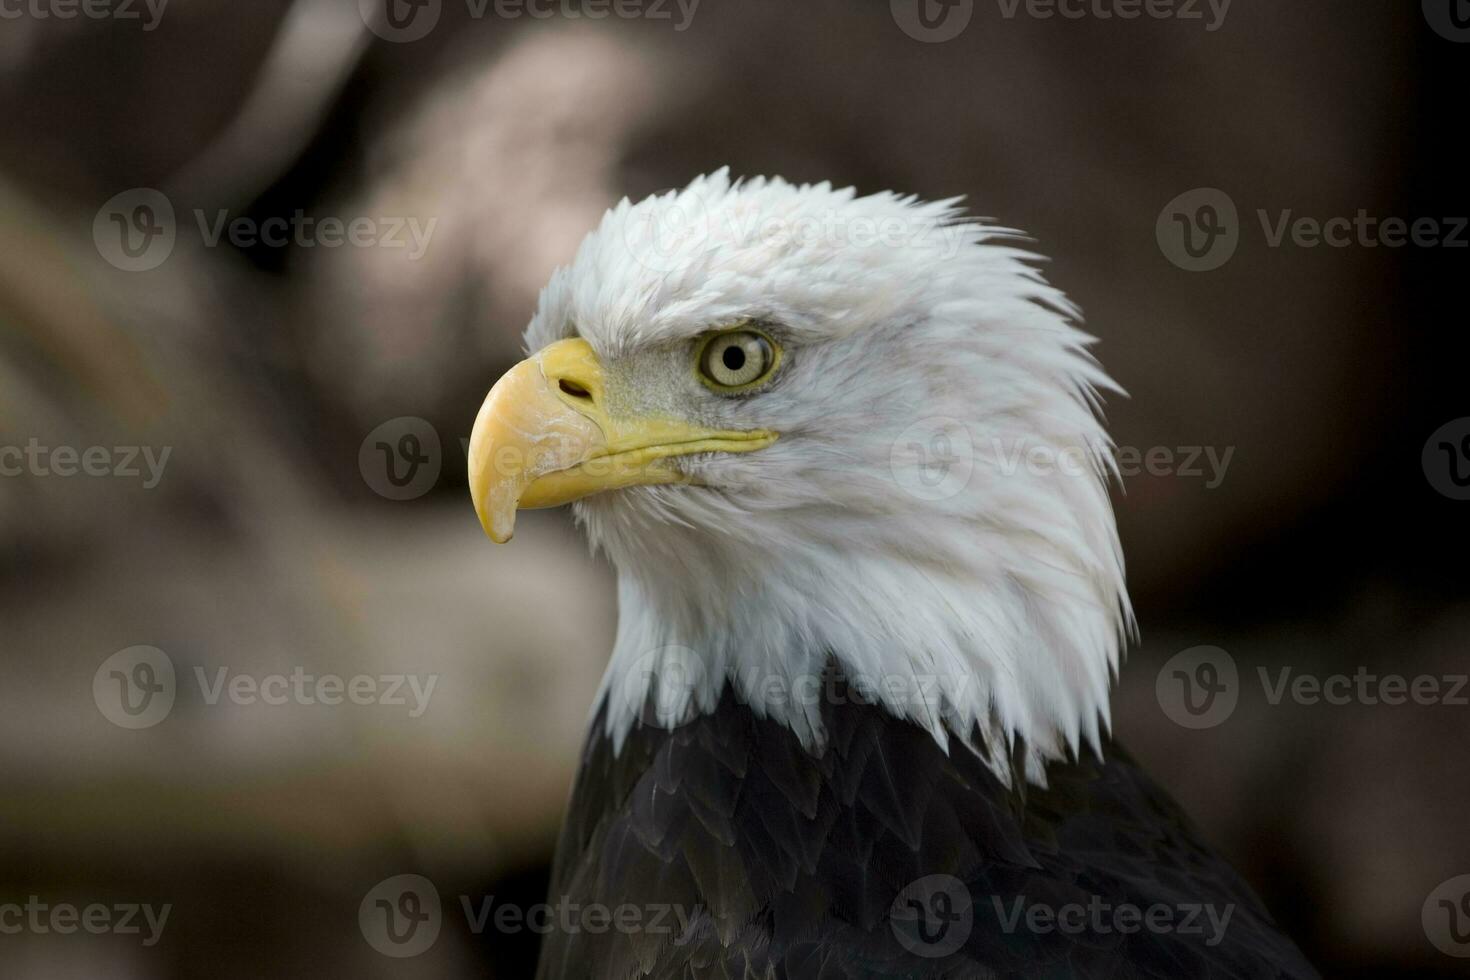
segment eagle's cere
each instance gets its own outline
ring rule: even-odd
[[[531,356],[494,387],[477,419],[470,447],[472,494],[489,535],[508,539],[516,508],[567,503],[618,570],[620,622],[552,883],[556,899],[685,903],[700,910],[680,937],[549,937],[543,976],[733,976],[1026,976],[1039,964],[1073,958],[1074,975],[1163,976],[1198,952],[1155,937],[1163,959],[1129,973],[1128,943],[1009,942],[980,920],[961,949],[930,960],[897,940],[883,914],[911,880],[943,872],[981,892],[1046,886],[1072,892],[1189,897],[1188,885],[1249,907],[1227,959],[1241,976],[1308,975],[1234,874],[1197,846],[1166,800],[1117,754],[1108,737],[1108,694],[1132,620],[1108,489],[1110,450],[1097,393],[1117,389],[1092,356],[1074,305],[1044,280],[1013,232],[963,217],[956,204],[759,179],[736,183],[722,170],[672,193],[614,207],[544,290],[525,337]],[[1067,853],[1060,839],[1068,828],[1086,848],[1135,847],[1125,855]],[[1094,807],[1124,822],[1103,832],[1086,829]]]

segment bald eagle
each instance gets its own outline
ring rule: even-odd
[[[1092,355],[1073,303],[1045,281],[1013,232],[963,217],[956,203],[765,179],[733,181],[723,169],[674,192],[616,205],[544,289],[525,337],[531,355],[503,376],[483,401],[468,448],[472,497],[486,533],[498,543],[510,539],[517,510],[572,502],[578,521],[617,569],[620,619],[552,869],[551,917],[538,974],[542,978],[1242,978],[1315,976],[1243,880],[1204,844],[1184,813],[1110,740],[1108,691],[1134,624],[1110,499],[1110,443],[1099,417],[1100,392],[1117,389]]]

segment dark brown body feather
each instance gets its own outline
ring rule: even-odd
[[[1236,873],[1205,846],[1180,809],[1113,745],[1106,760],[1051,765],[1048,788],[1028,787],[1023,797],[996,778],[984,761],[955,738],[947,755],[926,732],[871,705],[825,698],[827,741],[820,753],[808,753],[785,726],[758,717],[727,690],[717,710],[675,729],[635,728],[618,755],[602,733],[601,712],[592,730],[557,853],[550,901],[580,908],[627,906],[620,926],[564,929],[546,936],[538,978],[571,980],[643,978],[855,978],[1294,978],[1317,976]],[[1036,928],[1014,917],[1018,907],[1160,906],[1174,911],[1170,929]],[[912,885],[936,874],[954,875],[968,892],[968,911],[947,898],[939,906]],[[1208,905],[1231,914],[1221,938],[1201,912],[1186,929],[1189,907]]]

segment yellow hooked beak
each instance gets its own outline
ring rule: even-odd
[[[675,456],[713,452],[745,452],[762,448],[776,441],[776,434],[765,430],[715,432],[674,419],[646,417],[615,417],[608,415],[604,374],[600,361],[585,340],[578,338],[555,342],[511,369],[495,384],[479,410],[468,447],[468,467],[471,496],[485,532],[498,544],[511,539],[517,508],[548,508],[602,491],[637,485],[676,483],[686,479],[669,460]]]

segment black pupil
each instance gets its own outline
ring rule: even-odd
[[[724,367],[732,372],[739,371],[746,363],[746,354],[742,346],[732,344],[724,349],[721,356]]]

